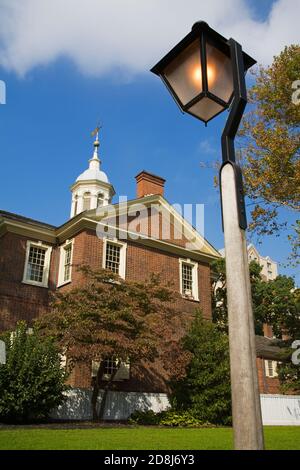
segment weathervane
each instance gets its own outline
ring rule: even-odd
[[[95,129],[93,129],[95,130],[91,132],[91,136],[93,137],[96,136],[96,137],[95,141],[98,142],[99,140],[99,132],[102,127],[100,124],[100,122]]]

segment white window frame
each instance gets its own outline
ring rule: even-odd
[[[26,244],[26,253],[24,267],[22,283],[41,287],[48,288],[49,275],[50,267],[50,263],[52,250],[52,246],[47,245],[40,241],[32,241],[28,240]],[[43,278],[42,282],[34,281],[27,278],[27,274],[29,258],[30,248],[32,247],[40,248],[45,250],[45,258],[43,274]]]
[[[197,301],[199,301],[199,297],[198,276],[198,263],[190,260],[191,259],[179,259],[179,270],[180,288],[180,292],[182,296],[186,299]],[[183,289],[182,268],[183,264],[190,265],[192,268],[192,295],[191,297],[186,295],[183,291]]]
[[[66,240],[66,241],[60,248],[60,256],[59,265],[58,282],[57,287],[59,287],[69,283],[72,281],[72,263],[73,259],[74,243],[74,239],[72,240]],[[64,279],[64,272],[65,262],[66,248],[71,247],[70,270],[70,275],[69,279],[65,280]]]
[[[265,373],[266,377],[273,378],[274,378],[278,377],[277,368],[278,365],[277,361],[269,360],[265,360]],[[271,376],[269,369],[269,362],[273,362],[272,363],[273,374]]]
[[[107,244],[111,244],[120,247],[120,257],[119,272],[118,274],[121,278],[125,279],[126,273],[126,262],[127,244],[118,240],[119,239],[112,239],[104,238],[103,241],[103,251],[102,268],[106,270],[106,260]]]

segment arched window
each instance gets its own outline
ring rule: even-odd
[[[97,197],[97,207],[99,207],[103,206],[104,202],[104,195],[101,193],[99,193]]]
[[[91,205],[91,193],[89,192],[85,192],[83,195],[83,211],[89,210]]]

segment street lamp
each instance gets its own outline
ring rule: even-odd
[[[228,40],[209,27],[207,23],[201,21],[194,24],[191,32],[150,70],[160,77],[182,111],[188,113],[207,124],[212,119],[229,108],[230,112],[222,136],[222,151],[223,163],[220,170],[220,184],[226,259],[227,295],[229,325],[232,407],[235,449],[264,449],[264,442],[256,362],[255,336],[245,230],[247,225],[241,169],[235,160],[234,140],[247,103],[245,76],[247,70],[257,62],[244,52],[239,44],[233,39]]]

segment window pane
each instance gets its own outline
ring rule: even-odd
[[[64,281],[66,281],[70,279],[71,265],[71,261],[72,245],[67,246],[69,247],[64,248],[65,252],[64,253]]]
[[[164,71],[164,75],[175,92],[183,105],[185,105],[202,92],[202,76],[200,56],[200,41],[198,39],[182,52],[168,65]]]
[[[119,273],[120,259],[120,250],[121,250],[120,246],[115,245],[110,243],[107,243],[106,250],[106,263],[105,267],[110,270],[117,274]]]
[[[233,83],[233,79],[231,59],[229,57],[213,46],[207,43],[207,63],[208,85],[209,91],[227,103],[228,103],[232,95],[234,90]]]
[[[225,109],[219,104],[209,98],[205,97],[189,108],[188,112],[193,115],[207,122],[208,121]]]
[[[115,358],[107,358],[104,362],[104,374],[107,375],[113,375],[118,369],[118,360]]]
[[[182,291],[184,295],[187,295],[192,296],[193,290],[193,267],[190,265],[186,264],[182,264]]]
[[[273,362],[269,360],[268,363],[268,372],[270,377],[273,377],[274,373],[273,366]]]
[[[27,280],[43,283],[43,276],[45,263],[45,259],[46,249],[31,246],[30,248],[27,269]]]

